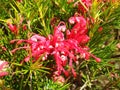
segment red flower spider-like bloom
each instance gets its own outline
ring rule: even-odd
[[[15,34],[19,33],[18,32],[18,30],[17,26],[10,23],[8,23],[8,27],[11,31],[12,32]]]
[[[57,70],[57,74],[59,75],[63,72],[67,77],[69,74],[68,69],[67,71],[64,67],[67,65],[70,67],[68,68],[72,71],[74,78],[77,75],[74,69],[73,63],[75,63],[79,58],[75,55],[80,55],[80,57],[86,60],[90,59],[90,57],[91,57],[95,58],[97,62],[100,62],[100,59],[93,55],[94,54],[89,53],[89,48],[85,45],[90,39],[88,35],[87,34],[88,31],[86,25],[86,20],[81,16],[74,16],[69,19],[69,22],[72,24],[74,24],[73,28],[71,30],[67,30],[64,22],[60,22],[57,27],[55,25],[53,35],[48,35],[48,37],[41,36],[37,34],[33,35],[30,39],[26,40],[22,40],[21,39],[20,44],[22,41],[28,43],[30,46],[32,57],[35,60],[33,61],[37,61],[43,54],[42,60],[47,60],[48,56],[53,56],[56,63]],[[26,56],[28,57],[25,57],[24,61],[27,62],[30,60],[30,55]],[[64,34],[64,33],[66,33],[66,38]],[[24,47],[22,48],[26,48],[28,47]]]

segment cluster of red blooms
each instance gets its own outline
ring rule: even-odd
[[[16,43],[27,42],[30,46],[31,51],[32,55],[33,61],[34,62],[39,59],[42,55],[45,55],[41,58],[44,60],[47,60],[49,54],[49,56],[53,56],[56,63],[58,75],[59,75],[63,72],[67,77],[69,74],[69,72],[63,68],[67,65],[69,66],[69,70],[71,70],[74,76],[75,77],[76,77],[76,73],[73,66],[74,66],[73,63],[75,63],[81,58],[87,60],[91,57],[96,58],[94,59],[98,62],[100,62],[100,59],[93,55],[94,54],[89,53],[89,49],[86,45],[90,39],[86,32],[88,32],[85,18],[81,16],[74,16],[69,19],[69,23],[74,25],[73,26],[71,30],[69,30],[67,29],[65,24],[64,22],[60,22],[58,26],[54,27],[54,31],[53,35],[48,35],[48,37],[41,36],[37,34],[33,35],[30,39],[26,40],[21,40]],[[29,55],[23,60],[26,62],[28,62],[30,60],[31,56]],[[24,48],[24,49],[29,47],[24,46],[26,47],[22,47],[14,49],[12,52],[14,52],[19,49]]]
[[[86,45],[86,43],[88,43],[90,39],[90,38],[87,34],[88,32],[87,27],[87,23],[86,19],[82,16],[74,16],[69,18],[69,23],[73,25],[72,29],[71,30],[67,29],[65,24],[64,22],[60,22],[59,25],[54,27],[54,30],[53,35],[48,35],[48,37],[46,37],[36,34],[33,35],[30,39],[26,40],[12,40],[11,43],[18,41],[17,44],[19,44],[23,42],[26,42],[30,47],[25,46],[23,47],[15,48],[15,49],[11,51],[14,52],[17,50],[21,49],[25,49],[30,48],[31,50],[31,55],[29,55],[21,62],[27,62],[32,58],[34,63],[36,61],[43,55],[42,60],[46,60],[48,59],[48,55],[54,57],[54,59],[56,63],[57,70],[57,74],[55,75],[59,75],[63,72],[67,77],[69,75],[69,71],[64,68],[66,66],[70,67],[67,69],[71,70],[75,78],[76,76],[76,72],[75,72],[73,63],[75,63],[79,60],[82,59],[89,60],[91,56],[92,57],[96,59],[95,60],[98,62],[102,61],[101,60],[89,52],[89,48]],[[79,0],[82,1],[78,3],[78,7],[80,11],[85,12],[88,10],[91,5],[91,0]],[[8,26],[12,32],[16,34],[18,31],[18,30],[17,26],[10,24],[8,24]],[[73,2],[72,0],[71,2]]]

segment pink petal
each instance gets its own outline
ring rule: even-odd
[[[69,21],[70,24],[75,24],[76,20],[75,21],[75,17],[70,17],[68,21]]]
[[[46,40],[46,38],[42,36],[40,36],[36,34],[32,36],[31,39],[31,40],[36,42],[39,41],[45,42]]]

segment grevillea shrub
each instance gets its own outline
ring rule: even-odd
[[[119,40],[120,18],[120,14],[119,1],[109,0],[105,1],[99,0],[28,0],[14,0],[10,1],[4,0],[6,1],[1,1],[0,5],[2,6],[0,10],[1,13],[0,18],[0,34],[1,38],[0,45],[0,88],[4,90],[8,89],[13,90],[73,90],[78,89],[82,90],[87,89],[104,89],[102,90],[111,89],[116,89],[120,88],[119,81],[119,60],[120,58],[118,54],[119,50]]]
[[[75,63],[77,63],[78,59],[82,58],[80,59],[89,60],[91,56],[92,57],[98,62],[102,61],[101,60],[89,52],[89,48],[86,45],[86,43],[88,43],[90,39],[90,38],[87,34],[88,31],[87,28],[86,20],[81,16],[74,16],[69,19],[69,22],[73,24],[75,23],[75,24],[71,30],[67,29],[65,24],[64,22],[60,22],[59,25],[54,27],[54,30],[53,35],[48,35],[48,37],[40,36],[42,35],[34,34],[34,35],[29,38],[31,39],[25,40],[17,40],[17,44],[24,42],[30,45],[29,46],[29,47],[26,45],[22,47],[18,48],[16,48],[10,52],[14,53],[17,51],[15,50],[24,49],[29,50],[30,48],[31,54],[32,55],[28,54],[23,61],[20,62],[23,62],[21,63],[30,61],[30,58],[32,58],[32,62],[34,63],[35,62],[42,56],[42,59],[43,61],[48,59],[48,56],[53,57],[55,60],[56,65],[57,69],[58,75],[60,75],[62,71],[66,76],[68,76],[71,70],[73,74],[75,78],[76,77],[76,73],[74,69],[72,64]],[[63,68],[68,65],[69,66],[67,71]],[[12,40],[11,42],[15,41],[16,40]],[[64,34],[65,31],[66,37]],[[70,71],[68,71],[69,69]]]

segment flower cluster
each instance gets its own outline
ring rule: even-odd
[[[98,62],[100,62],[100,59],[95,56],[89,52],[89,48],[86,45],[90,39],[91,38],[87,35],[88,29],[87,31],[87,26],[86,19],[84,17],[80,16],[74,16],[69,18],[69,23],[74,25],[73,26],[70,31],[67,29],[65,24],[64,22],[60,22],[57,27],[55,25],[53,35],[48,35],[48,37],[46,37],[36,34],[33,35],[30,39],[26,40],[22,40],[18,41],[18,43],[25,42],[29,44],[30,45],[31,53],[33,55],[28,55],[24,60],[26,62],[28,62],[32,56],[33,62],[37,61],[43,54],[42,60],[47,60],[48,56],[48,55],[54,57],[56,64],[58,74],[59,76],[62,72],[67,76],[69,75],[69,71],[68,70],[71,70],[75,78],[76,76],[76,72],[75,72],[73,63],[77,63],[75,62],[81,59],[83,59],[87,60],[91,57],[96,58],[94,59]],[[21,47],[13,50],[14,52],[19,49],[22,48],[27,48],[26,45],[25,47]],[[65,66],[68,66],[68,69],[64,69]]]

